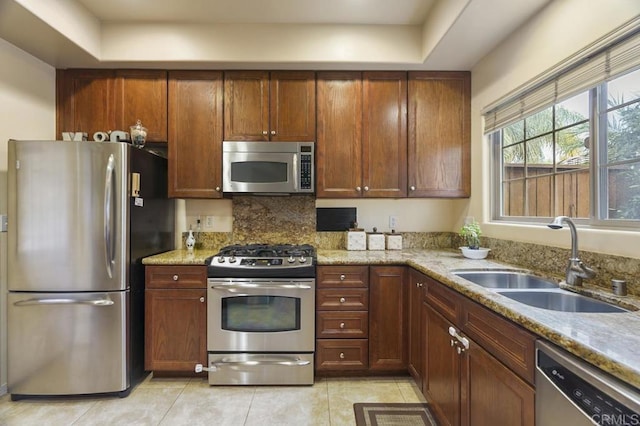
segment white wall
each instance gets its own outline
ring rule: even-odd
[[[0,39],[0,100],[0,213],[7,213],[7,189],[6,185],[7,157],[7,139],[29,138],[34,139],[51,139],[55,137],[55,69]],[[0,233],[0,394],[5,393],[7,381],[6,348],[6,293],[7,289],[6,274],[6,234]]]
[[[640,13],[640,3],[636,0],[557,0],[552,2],[524,26],[510,36],[493,51],[482,59],[472,70],[472,197],[470,201],[469,214],[482,219],[484,234],[492,237],[565,247],[570,245],[568,231],[554,231],[540,226],[519,226],[490,223],[490,176],[488,172],[490,161],[490,146],[483,136],[481,109],[612,31]],[[640,232],[609,231],[586,228],[579,229],[580,249],[639,258]]]

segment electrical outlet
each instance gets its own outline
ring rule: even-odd
[[[393,230],[394,230],[397,228],[398,224],[397,216],[389,216],[389,228]]]
[[[214,216],[206,216],[205,218],[205,222],[204,227],[207,229],[212,229],[214,225]]]

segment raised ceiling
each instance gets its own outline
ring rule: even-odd
[[[244,68],[349,69],[391,69],[470,70],[474,64],[547,4],[550,0],[247,0],[29,0],[0,0],[0,37],[55,67],[142,67],[218,69]]]

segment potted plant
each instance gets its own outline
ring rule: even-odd
[[[480,247],[480,243],[481,229],[479,223],[474,220],[465,224],[460,230],[459,235],[463,238],[467,245],[460,248],[465,257],[473,259],[485,259],[490,249]]]

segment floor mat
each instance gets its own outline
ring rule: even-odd
[[[429,410],[429,404],[423,403],[354,403],[354,408],[356,423],[357,426],[437,426],[437,422]]]

